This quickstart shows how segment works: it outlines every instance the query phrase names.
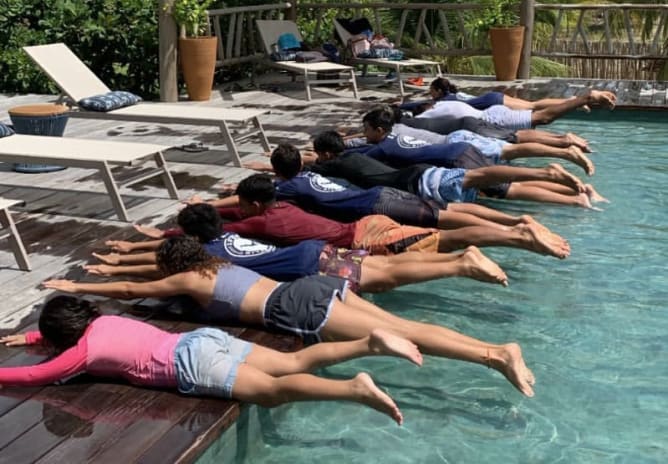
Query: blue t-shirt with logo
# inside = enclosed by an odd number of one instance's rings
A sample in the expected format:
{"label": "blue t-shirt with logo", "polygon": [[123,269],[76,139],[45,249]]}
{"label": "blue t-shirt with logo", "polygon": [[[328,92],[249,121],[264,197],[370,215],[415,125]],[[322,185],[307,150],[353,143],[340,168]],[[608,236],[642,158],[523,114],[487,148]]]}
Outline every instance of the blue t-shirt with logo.
{"label": "blue t-shirt with logo", "polygon": [[353,150],[395,167],[404,167],[420,163],[430,164],[436,166],[449,168],[456,167],[454,163],[468,151],[477,150],[471,144],[463,142],[444,144],[431,144],[410,136],[390,133],[382,141],[363,150]]}
{"label": "blue t-shirt with logo", "polygon": [[223,233],[220,237],[205,244],[204,249],[211,255],[225,259],[236,265],[242,266],[272,279],[280,281],[292,281],[300,277],[317,274],[319,270],[319,257],[326,243],[319,240],[305,240],[294,246],[279,247],[259,241],[242,237],[234,233]]}
{"label": "blue t-shirt with logo", "polygon": [[336,179],[325,177],[313,172],[305,171],[288,180],[281,180],[276,182],[276,195],[278,200],[296,202],[302,209],[306,209],[321,215],[347,221],[353,221],[367,215],[374,214],[374,208],[382,191],[383,187],[375,187],[368,189],[362,189],[342,179]]}

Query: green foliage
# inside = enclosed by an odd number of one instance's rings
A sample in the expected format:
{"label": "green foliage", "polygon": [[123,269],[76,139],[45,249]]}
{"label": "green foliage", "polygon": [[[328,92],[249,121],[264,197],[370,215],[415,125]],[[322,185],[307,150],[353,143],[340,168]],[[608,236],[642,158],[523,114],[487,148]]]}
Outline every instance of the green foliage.
{"label": "green foliage", "polygon": [[213,2],[213,0],[175,0],[171,9],[165,8],[172,16],[177,24],[185,30],[185,35],[189,37],[196,37],[202,34],[205,30],[207,18],[207,11]]}
{"label": "green foliage", "polygon": [[73,0],[0,0],[0,92],[37,93],[53,93],[57,90],[50,81],[32,62],[22,50],[21,46],[61,42],[66,44],[111,88],[131,91],[151,100],[158,92],[158,44],[157,9],[153,3],[142,0],[89,0],[85,2]]}
{"label": "green foliage", "polygon": [[519,0],[487,0],[483,2],[485,8],[479,12],[477,12],[472,26],[476,30],[484,33],[493,27],[504,27],[515,26],[519,24],[519,15],[518,11],[519,5]]}
{"label": "green foliage", "polygon": [[[445,68],[449,74],[478,75],[494,75],[494,68],[491,56],[472,56],[470,57],[451,57],[446,60]],[[532,57],[530,75],[533,77],[569,77],[569,70],[568,66],[540,57]]]}

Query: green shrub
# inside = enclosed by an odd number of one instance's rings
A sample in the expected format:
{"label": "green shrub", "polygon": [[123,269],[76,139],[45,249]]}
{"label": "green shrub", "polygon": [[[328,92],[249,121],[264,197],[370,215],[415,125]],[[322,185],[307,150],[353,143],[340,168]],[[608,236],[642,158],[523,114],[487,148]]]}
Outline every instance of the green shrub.
{"label": "green shrub", "polygon": [[67,44],[92,70],[96,75],[112,89],[128,90],[148,99],[154,98],[159,93],[157,2],[147,2],[143,0],[89,0],[85,2],[73,0],[0,0],[0,92],[37,93],[54,93],[55,88],[48,78],[33,64],[22,50],[21,46],[61,42]]}

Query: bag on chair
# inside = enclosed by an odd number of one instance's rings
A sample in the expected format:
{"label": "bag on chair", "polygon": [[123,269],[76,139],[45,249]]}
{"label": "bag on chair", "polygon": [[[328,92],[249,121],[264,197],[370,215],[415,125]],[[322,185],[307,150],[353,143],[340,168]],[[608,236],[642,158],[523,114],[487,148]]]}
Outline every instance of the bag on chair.
{"label": "bag on chair", "polygon": [[366,34],[358,34],[353,36],[348,40],[348,44],[353,55],[355,57],[366,54],[370,49],[371,45]]}

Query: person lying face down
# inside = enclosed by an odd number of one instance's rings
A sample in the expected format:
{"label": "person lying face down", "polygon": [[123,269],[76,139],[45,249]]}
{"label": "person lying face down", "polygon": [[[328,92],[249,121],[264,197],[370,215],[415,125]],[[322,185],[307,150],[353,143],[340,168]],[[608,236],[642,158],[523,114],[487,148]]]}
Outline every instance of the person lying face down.
{"label": "person lying face down", "polygon": [[176,389],[184,395],[210,396],[256,403],[267,408],[294,401],[323,400],[343,400],[356,402],[373,408],[389,416],[399,424],[404,420],[402,414],[392,399],[378,388],[367,374],[362,373],[349,380],[331,380],[304,373],[317,368],[363,356],[384,355],[404,358],[418,365],[422,365],[422,357],[415,345],[405,339],[381,329],[374,330],[367,336],[351,341],[318,344],[293,353],[283,353],[236,338],[219,329],[204,328],[182,333],[169,333],[147,323],[123,317],[100,315],[90,302],[67,296],[56,296],[45,303],[39,319],[39,331],[3,337],[0,342],[13,346],[42,343],[50,345],[59,353],[46,362],[32,366],[0,368],[0,385],[29,386],[47,385],[57,380],[85,372],[99,377],[122,378],[137,386]]}
{"label": "person lying face down", "polygon": [[367,337],[376,329],[389,330],[415,343],[423,353],[487,365],[502,372],[513,385],[526,395],[533,395],[534,376],[524,363],[519,346],[515,344],[494,345],[465,336],[441,326],[410,321],[391,314],[351,292],[345,279],[325,276],[307,276],[291,282],[280,283],[209,255],[193,237],[173,237],[162,243],[157,253],[158,267],[166,277],[156,281],[142,282],[125,281],[101,283],[86,283],[63,280],[51,280],[43,283],[44,287],[71,293],[86,293],[115,298],[160,297],[187,295],[197,302],[201,309],[217,321],[259,325],[300,336],[308,345],[325,340],[345,341]]}

